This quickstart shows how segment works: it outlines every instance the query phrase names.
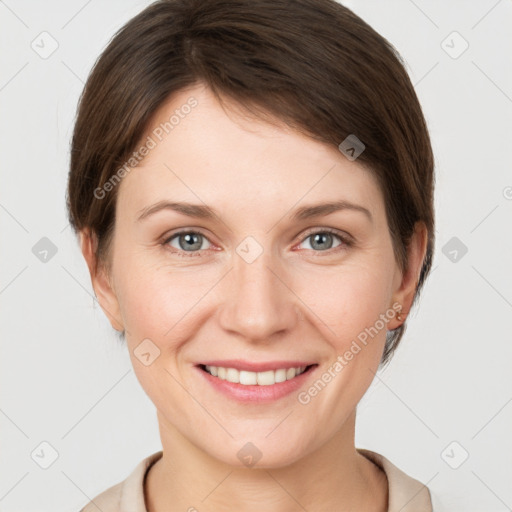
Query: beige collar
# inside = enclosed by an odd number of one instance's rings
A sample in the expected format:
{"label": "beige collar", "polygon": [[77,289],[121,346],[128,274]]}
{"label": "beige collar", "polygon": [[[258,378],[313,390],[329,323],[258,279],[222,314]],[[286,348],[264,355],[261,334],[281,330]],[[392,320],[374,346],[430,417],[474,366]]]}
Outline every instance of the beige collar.
{"label": "beige collar", "polygon": [[[388,482],[388,512],[432,512],[432,503],[429,489],[419,481],[407,475],[383,456],[375,452],[365,449],[357,448],[358,452],[377,465],[385,472]],[[125,480],[111,487],[99,495],[90,503],[79,512],[96,512],[98,508],[104,512],[147,512],[144,497],[144,480],[150,466],[162,457],[163,451],[158,451],[142,460]]]}

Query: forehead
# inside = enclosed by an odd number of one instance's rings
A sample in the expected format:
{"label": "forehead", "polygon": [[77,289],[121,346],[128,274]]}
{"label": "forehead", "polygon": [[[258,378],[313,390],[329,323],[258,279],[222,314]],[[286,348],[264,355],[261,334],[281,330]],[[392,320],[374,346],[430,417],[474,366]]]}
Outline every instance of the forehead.
{"label": "forehead", "polygon": [[365,203],[372,209],[378,207],[380,192],[373,174],[355,161],[349,161],[337,148],[314,140],[293,130],[280,121],[275,125],[241,111],[236,105],[227,101],[223,107],[208,88],[199,85],[178,92],[156,112],[138,147],[148,147],[141,162],[131,168],[121,182],[117,197],[121,208],[140,209],[155,201],[167,198],[221,203],[225,202],[242,207],[257,199],[261,208],[274,204],[290,206],[304,198],[312,201],[318,197],[336,200],[341,197]]}

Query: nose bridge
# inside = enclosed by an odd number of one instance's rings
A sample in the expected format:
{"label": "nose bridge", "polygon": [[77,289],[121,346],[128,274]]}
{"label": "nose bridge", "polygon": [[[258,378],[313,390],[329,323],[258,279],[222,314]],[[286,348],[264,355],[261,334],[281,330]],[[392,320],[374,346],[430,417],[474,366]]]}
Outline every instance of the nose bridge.
{"label": "nose bridge", "polygon": [[225,302],[222,306],[223,310],[220,316],[223,328],[233,332],[237,332],[248,340],[259,341],[268,341],[274,334],[293,327],[297,319],[295,299],[293,294],[281,280],[286,281],[279,269],[283,269],[269,247],[265,248],[252,237],[248,237],[236,248]]}

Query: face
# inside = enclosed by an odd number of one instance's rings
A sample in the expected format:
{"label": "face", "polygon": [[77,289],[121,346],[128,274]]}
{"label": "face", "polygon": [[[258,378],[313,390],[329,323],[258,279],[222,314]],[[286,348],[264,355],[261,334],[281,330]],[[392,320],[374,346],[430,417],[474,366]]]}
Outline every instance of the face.
{"label": "face", "polygon": [[[334,148],[301,135],[282,125],[275,126],[221,107],[209,90],[199,85],[176,94],[156,115],[152,129],[167,121],[178,108],[180,120],[160,140],[152,130],[147,133],[156,143],[138,166],[125,175],[118,189],[110,281],[111,291],[101,291],[102,305],[114,325],[126,329],[126,339],[136,376],[157,409],[161,428],[178,433],[212,457],[238,467],[242,464],[237,452],[249,441],[263,454],[259,464],[268,467],[284,466],[318,449],[340,430],[371,383],[382,354],[387,330],[397,327],[395,302],[404,300],[403,277],[394,258],[382,194],[372,174]],[[195,205],[151,209],[166,202]],[[318,206],[336,202],[339,208],[323,209]],[[293,366],[306,371],[294,377]],[[207,364],[216,377],[204,371]]]}

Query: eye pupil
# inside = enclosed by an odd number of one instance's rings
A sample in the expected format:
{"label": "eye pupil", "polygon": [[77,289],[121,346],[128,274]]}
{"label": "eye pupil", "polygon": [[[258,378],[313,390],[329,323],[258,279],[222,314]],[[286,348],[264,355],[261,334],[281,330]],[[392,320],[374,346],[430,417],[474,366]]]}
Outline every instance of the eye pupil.
{"label": "eye pupil", "polygon": [[320,245],[316,247],[323,250],[326,249],[325,240],[326,238],[331,241],[331,244],[326,244],[328,245],[327,249],[331,248],[332,244],[332,235],[329,233],[317,233],[313,235],[313,240],[312,247],[315,247],[315,246],[319,241]]}
{"label": "eye pupil", "polygon": [[[194,233],[187,233],[179,236],[179,240],[181,248],[182,247],[187,251],[193,250],[200,249],[201,245],[201,241],[198,239],[201,235]],[[184,240],[185,244],[183,246],[182,243]]]}

